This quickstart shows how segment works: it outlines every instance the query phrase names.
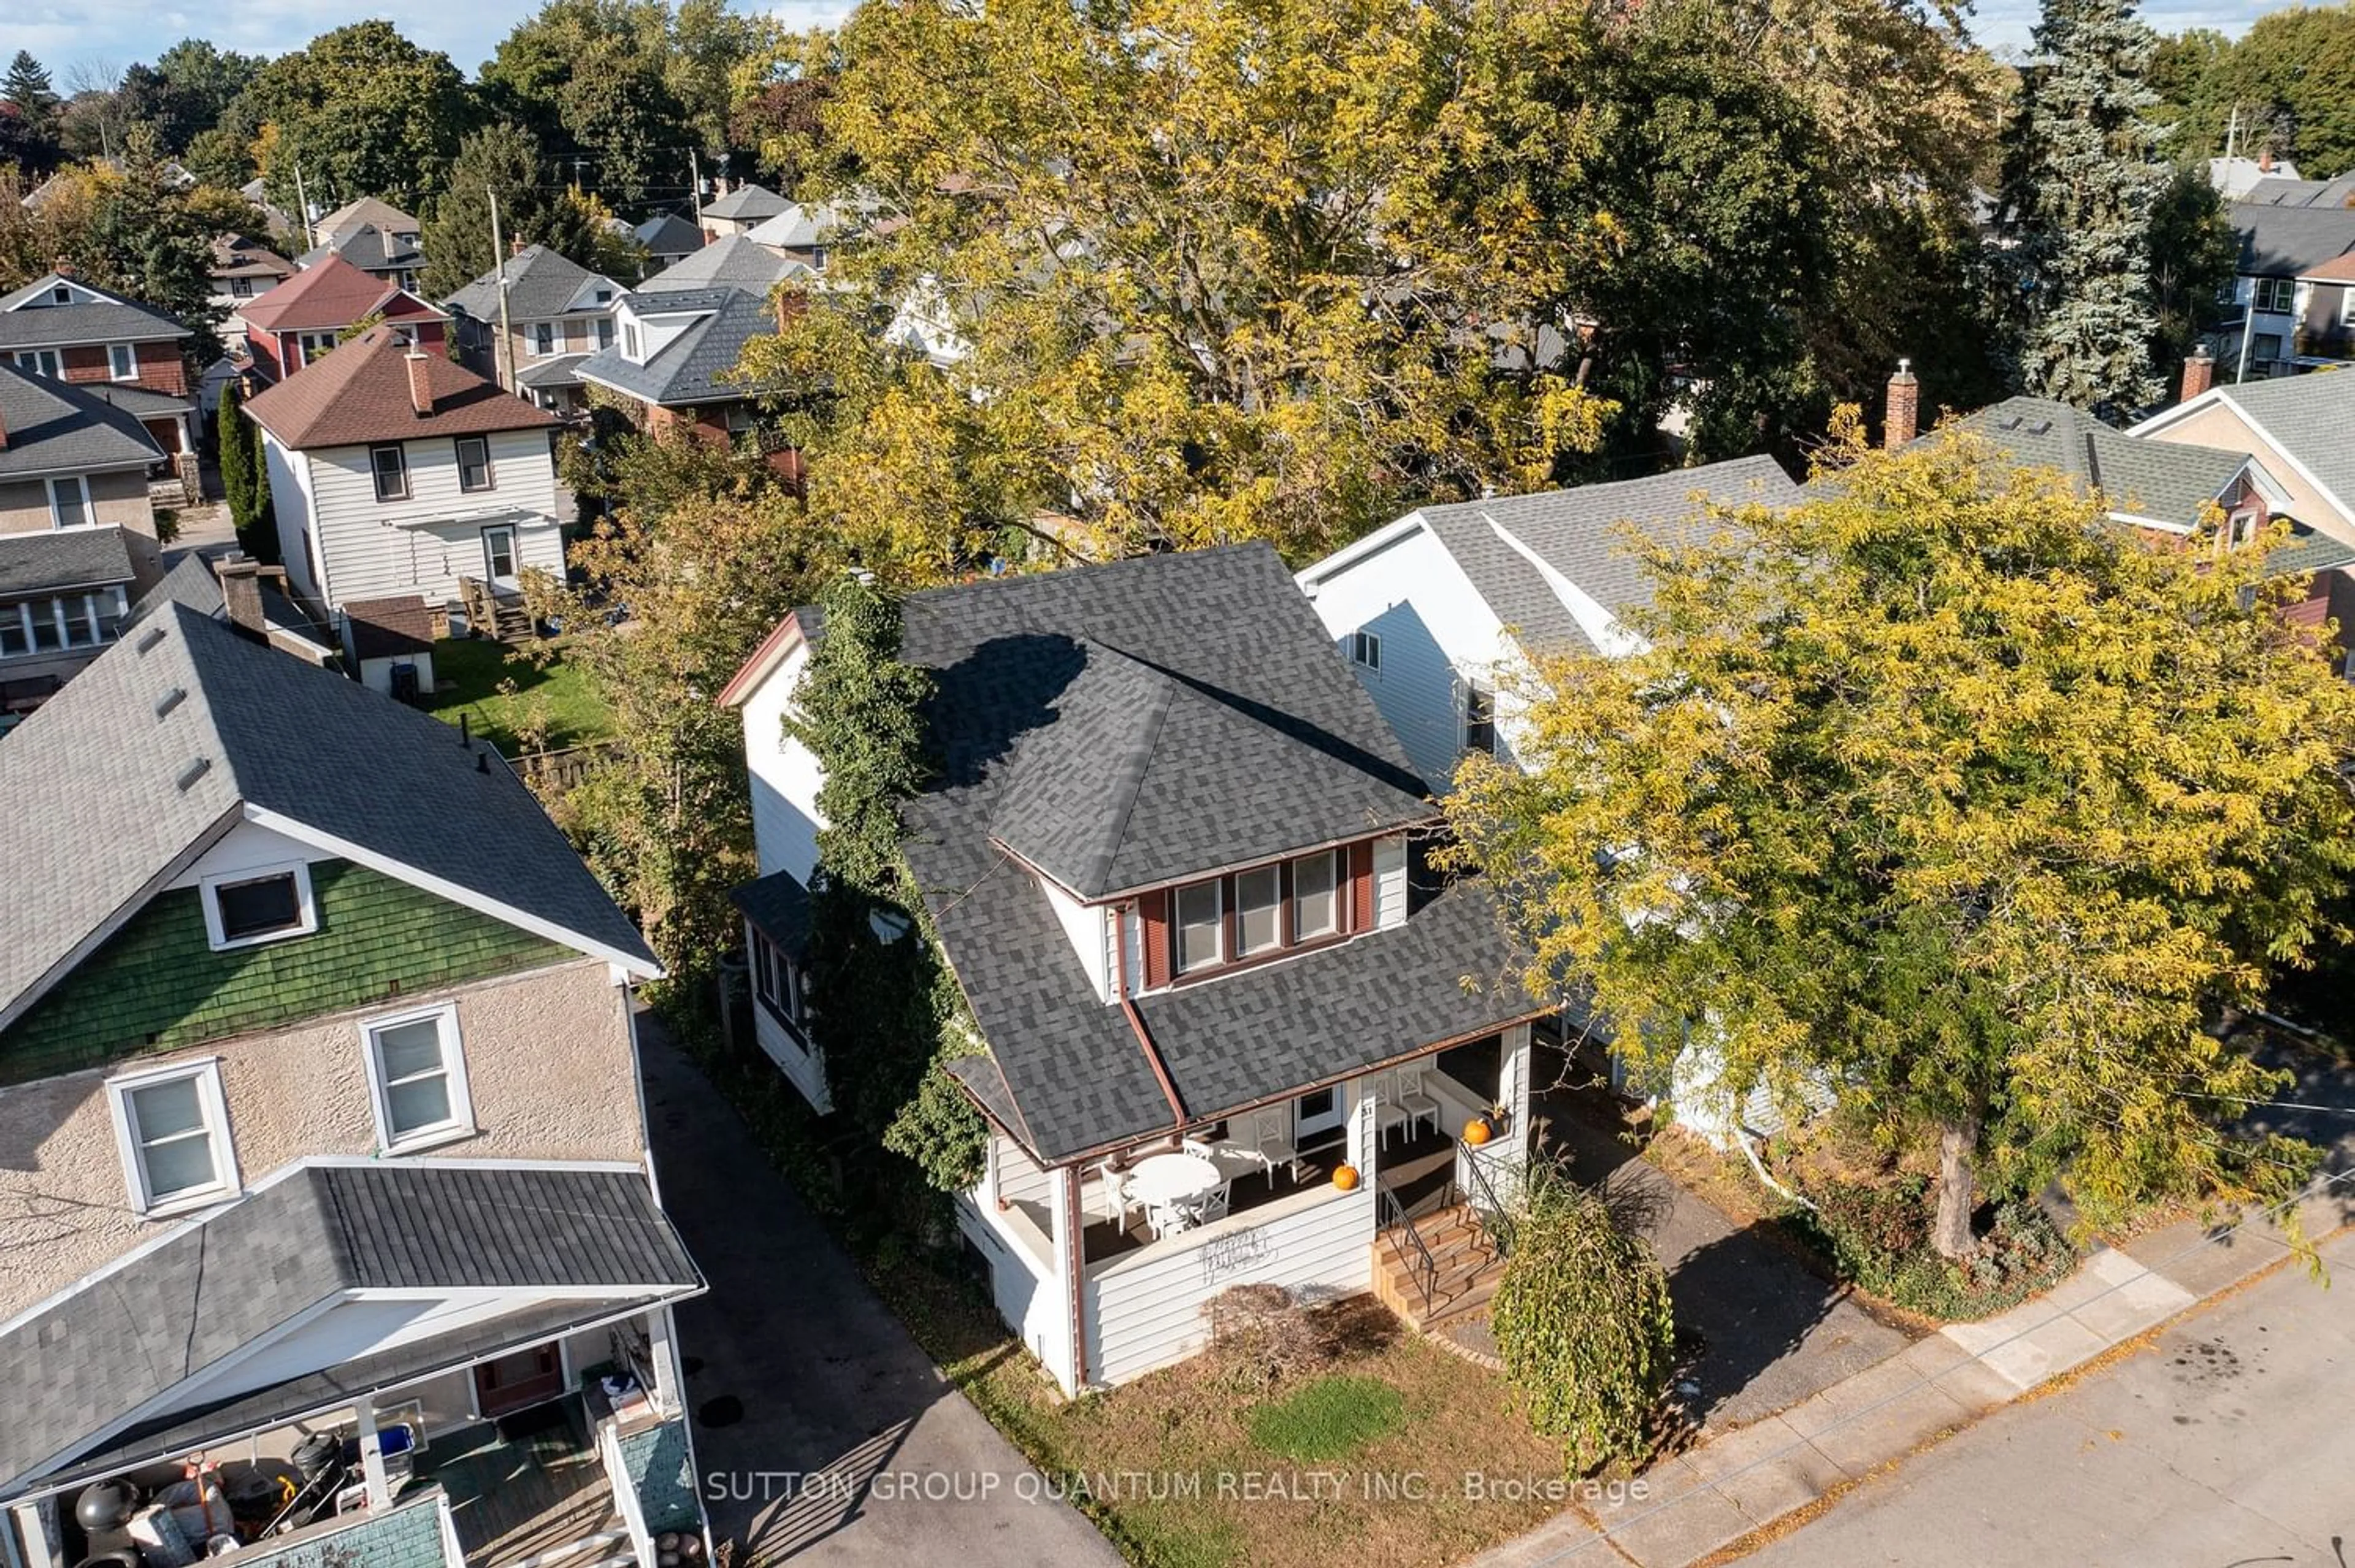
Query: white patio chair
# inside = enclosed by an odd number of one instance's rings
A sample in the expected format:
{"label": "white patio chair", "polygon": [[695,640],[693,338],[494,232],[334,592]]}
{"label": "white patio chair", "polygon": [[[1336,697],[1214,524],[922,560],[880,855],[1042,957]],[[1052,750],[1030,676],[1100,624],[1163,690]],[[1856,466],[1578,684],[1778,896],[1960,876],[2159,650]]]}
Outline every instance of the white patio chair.
{"label": "white patio chair", "polygon": [[1391,1130],[1409,1123],[1410,1114],[1401,1102],[1395,1071],[1375,1074],[1366,1084],[1365,1094],[1375,1103],[1378,1146],[1386,1148]]}
{"label": "white patio chair", "polygon": [[1301,1180],[1301,1158],[1294,1141],[1288,1111],[1279,1109],[1256,1112],[1251,1124],[1255,1154],[1271,1178],[1276,1165],[1287,1166],[1291,1179],[1296,1183]]}
{"label": "white patio chair", "polygon": [[1090,1168],[1097,1179],[1106,1211],[1104,1218],[1117,1229],[1124,1231],[1127,1227],[1130,1211],[1139,1206],[1130,1195],[1126,1175],[1114,1169],[1111,1159],[1107,1158]]}
{"label": "white patio chair", "polygon": [[1146,1214],[1147,1226],[1156,1241],[1160,1241],[1191,1229],[1199,1222],[1194,1213],[1177,1206],[1146,1205]]}
{"label": "white patio chair", "polygon": [[1216,1162],[1219,1155],[1218,1148],[1210,1143],[1192,1138],[1180,1138],[1180,1149],[1183,1153]]}
{"label": "white patio chair", "polygon": [[1434,1136],[1439,1133],[1441,1107],[1435,1097],[1426,1092],[1424,1083],[1425,1070],[1421,1064],[1408,1064],[1397,1069],[1397,1107],[1403,1115],[1411,1131],[1415,1125],[1427,1120]]}
{"label": "white patio chair", "polygon": [[1196,1223],[1206,1223],[1226,1218],[1231,1211],[1231,1195],[1230,1184],[1223,1184],[1203,1196],[1195,1208],[1193,1216]]}

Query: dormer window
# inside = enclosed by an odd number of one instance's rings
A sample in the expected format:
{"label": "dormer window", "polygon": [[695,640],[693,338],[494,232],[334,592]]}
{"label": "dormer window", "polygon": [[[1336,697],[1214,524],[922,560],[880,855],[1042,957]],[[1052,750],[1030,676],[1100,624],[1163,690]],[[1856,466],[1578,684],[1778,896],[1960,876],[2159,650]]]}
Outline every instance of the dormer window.
{"label": "dormer window", "polygon": [[1327,849],[1144,896],[1148,986],[1156,986],[1224,965],[1247,963],[1341,937],[1350,929],[1344,849]]}
{"label": "dormer window", "polygon": [[1177,894],[1177,973],[1184,975],[1217,965],[1223,960],[1221,882],[1210,881],[1182,888]]}
{"label": "dormer window", "polygon": [[634,322],[625,322],[623,325],[623,351],[626,358],[634,363],[643,363],[642,341],[638,325]]}
{"label": "dormer window", "polygon": [[1349,656],[1353,663],[1362,667],[1379,673],[1381,667],[1381,642],[1379,635],[1364,631],[1351,633],[1348,639]]}
{"label": "dormer window", "polygon": [[1236,910],[1235,945],[1237,957],[1249,957],[1274,950],[1283,944],[1282,868],[1270,865],[1238,874],[1233,880]]}
{"label": "dormer window", "polygon": [[209,944],[214,951],[224,951],[309,933],[318,927],[307,867],[299,861],[287,864],[225,873],[204,879],[200,888]]}
{"label": "dormer window", "polygon": [[1338,886],[1338,851],[1325,851],[1293,861],[1293,923],[1295,941],[1306,941],[1336,933],[1339,928]]}

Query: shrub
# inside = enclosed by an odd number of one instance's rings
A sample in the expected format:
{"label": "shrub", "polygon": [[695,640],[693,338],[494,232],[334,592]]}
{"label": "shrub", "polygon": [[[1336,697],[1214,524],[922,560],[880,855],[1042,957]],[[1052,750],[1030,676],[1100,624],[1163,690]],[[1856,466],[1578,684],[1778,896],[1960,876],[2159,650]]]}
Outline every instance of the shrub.
{"label": "shrub", "polygon": [[1392,1385],[1372,1377],[1336,1374],[1312,1381],[1284,1399],[1254,1407],[1245,1420],[1253,1441],[1270,1452],[1300,1462],[1327,1462],[1347,1457],[1399,1426],[1404,1415],[1404,1399]]}
{"label": "shrub", "polygon": [[2032,1203],[2014,1200],[2000,1205],[1977,1254],[1960,1263],[1943,1258],[1930,1243],[1930,1193],[1925,1178],[1904,1174],[1888,1184],[1831,1184],[1807,1195],[1817,1208],[1788,1212],[1784,1219],[1828,1255],[1839,1277],[1907,1311],[1946,1321],[1985,1317],[2060,1281],[2074,1264],[2076,1253],[2048,1217]]}
{"label": "shrub", "polygon": [[1230,1287],[1206,1302],[1202,1309],[1211,1335],[1211,1353],[1221,1377],[1239,1392],[1256,1393],[1294,1379],[1325,1362],[1331,1353],[1325,1335],[1282,1285],[1249,1283]]}
{"label": "shrub", "polygon": [[1535,1432],[1562,1439],[1567,1468],[1582,1475],[1614,1460],[1640,1460],[1672,1371],[1674,1328],[1668,1279],[1646,1243],[1620,1226],[1599,1193],[1578,1185],[1552,1167],[1540,1165],[1529,1171],[1515,1222],[1516,1242],[1492,1305],[1491,1324],[1506,1369]]}

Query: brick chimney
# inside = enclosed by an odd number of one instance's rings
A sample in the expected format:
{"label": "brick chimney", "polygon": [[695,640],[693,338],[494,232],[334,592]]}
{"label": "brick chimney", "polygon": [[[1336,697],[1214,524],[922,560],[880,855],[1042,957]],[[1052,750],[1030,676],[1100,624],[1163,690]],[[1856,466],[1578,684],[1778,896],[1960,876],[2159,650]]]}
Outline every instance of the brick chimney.
{"label": "brick chimney", "polygon": [[1909,443],[1918,434],[1919,387],[1917,379],[1911,370],[1909,359],[1901,358],[1897,371],[1889,379],[1884,432],[1884,446],[1892,450]]}
{"label": "brick chimney", "polygon": [[2269,147],[2260,152],[2257,163],[2259,173],[2269,176],[2275,167],[2273,155]]}
{"label": "brick chimney", "polygon": [[2201,395],[2214,384],[2214,359],[2204,347],[2185,358],[2181,380],[2179,401],[2189,401]]}
{"label": "brick chimney", "polygon": [[787,288],[779,292],[774,300],[774,315],[776,329],[780,334],[786,332],[794,322],[805,313],[807,302],[806,296],[798,290]]}
{"label": "brick chimney", "polygon": [[405,355],[410,400],[415,414],[421,418],[429,417],[433,412],[433,396],[431,387],[429,357],[420,349],[412,348]]}
{"label": "brick chimney", "polygon": [[218,561],[216,569],[229,621],[236,628],[259,640],[266,640],[267,631],[260,593],[260,563],[240,552],[233,552]]}

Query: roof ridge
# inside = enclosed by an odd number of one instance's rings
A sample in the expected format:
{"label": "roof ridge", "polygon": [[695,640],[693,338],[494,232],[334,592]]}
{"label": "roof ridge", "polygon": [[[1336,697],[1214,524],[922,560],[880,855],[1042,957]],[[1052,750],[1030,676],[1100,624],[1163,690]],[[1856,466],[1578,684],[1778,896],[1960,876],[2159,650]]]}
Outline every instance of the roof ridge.
{"label": "roof ridge", "polygon": [[1090,891],[1099,891],[1119,859],[1145,780],[1149,777],[1177,692],[1178,680],[1168,673],[1107,644],[1095,645],[1147,671],[1155,679],[1158,699],[1146,719],[1149,731],[1141,746],[1123,759],[1116,776],[1123,797],[1117,816],[1092,880],[1096,885]]}

